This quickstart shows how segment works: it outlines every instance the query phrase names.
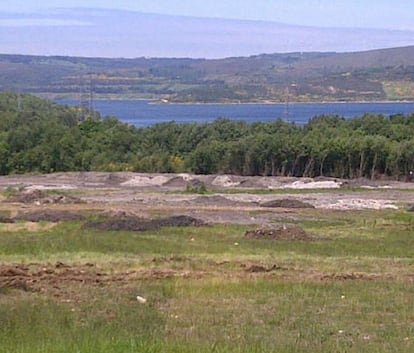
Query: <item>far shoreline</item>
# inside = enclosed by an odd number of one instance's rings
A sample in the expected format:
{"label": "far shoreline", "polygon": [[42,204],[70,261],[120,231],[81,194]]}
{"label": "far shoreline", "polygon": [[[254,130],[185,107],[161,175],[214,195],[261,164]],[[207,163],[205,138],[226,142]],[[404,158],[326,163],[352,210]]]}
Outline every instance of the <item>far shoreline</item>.
{"label": "far shoreline", "polygon": [[[201,102],[193,101],[195,102],[160,101],[160,99],[150,98],[114,97],[96,97],[93,101],[137,101],[148,102],[148,104],[157,105],[285,105],[308,104],[401,104],[407,104],[414,103],[414,100],[382,100],[368,101],[364,100],[346,101],[332,101],[328,100],[320,101],[291,101],[287,102],[279,101],[264,101],[242,102]],[[46,99],[56,102],[73,101],[79,101],[78,97],[69,96],[67,97],[50,97]],[[44,98],[46,95],[35,95]]]}
{"label": "far shoreline", "polygon": [[[152,100],[147,100],[152,103],[148,104],[165,105],[284,105],[307,104],[386,104],[405,103],[407,104],[414,103],[414,100],[400,100],[396,101],[392,100],[380,101],[306,101],[282,102],[227,102],[161,102],[157,101],[155,102],[151,102]],[[136,100],[134,99],[115,99],[118,100]],[[138,99],[141,100],[146,100],[144,99]]]}

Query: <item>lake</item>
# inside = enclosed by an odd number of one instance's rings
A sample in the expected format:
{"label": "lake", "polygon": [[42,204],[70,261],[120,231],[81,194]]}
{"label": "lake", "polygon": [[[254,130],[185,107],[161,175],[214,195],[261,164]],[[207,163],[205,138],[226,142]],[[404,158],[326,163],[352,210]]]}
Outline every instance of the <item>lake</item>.
{"label": "lake", "polygon": [[[153,125],[159,123],[173,121],[179,123],[202,122],[211,122],[217,118],[222,117],[249,122],[270,121],[280,118],[301,125],[307,123],[309,119],[317,115],[328,114],[333,114],[348,118],[362,115],[366,113],[374,113],[383,114],[387,116],[399,113],[405,114],[414,112],[414,102],[387,102],[365,103],[291,103],[287,105],[282,103],[278,104],[155,104],[150,101],[142,100],[95,100],[94,109],[98,111],[102,117],[110,115],[116,117],[126,123],[141,127]],[[75,100],[60,100],[56,102],[76,106],[79,102]]]}

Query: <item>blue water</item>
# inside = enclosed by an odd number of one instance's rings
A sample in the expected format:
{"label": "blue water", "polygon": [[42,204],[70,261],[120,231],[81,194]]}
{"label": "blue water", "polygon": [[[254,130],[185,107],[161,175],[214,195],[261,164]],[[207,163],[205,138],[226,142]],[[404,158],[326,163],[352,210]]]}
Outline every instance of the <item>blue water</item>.
{"label": "blue water", "polygon": [[[153,125],[159,123],[173,121],[179,123],[202,122],[210,122],[219,117],[245,121],[250,123],[260,121],[270,121],[280,118],[301,125],[307,123],[313,116],[325,114],[333,114],[348,118],[362,115],[366,113],[375,113],[389,115],[400,113],[406,114],[414,112],[414,102],[388,103],[291,103],[287,106],[286,104],[154,104],[149,101],[141,100],[96,100],[93,107],[104,117],[109,115],[114,116],[126,123],[141,127]],[[61,100],[57,102],[72,105],[76,105],[79,101],[69,100]]]}

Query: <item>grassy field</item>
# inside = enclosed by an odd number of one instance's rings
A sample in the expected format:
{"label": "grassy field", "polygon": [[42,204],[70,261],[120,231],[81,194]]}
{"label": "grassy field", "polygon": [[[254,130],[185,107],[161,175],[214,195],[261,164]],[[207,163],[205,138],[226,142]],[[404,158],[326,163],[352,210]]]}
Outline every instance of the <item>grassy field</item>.
{"label": "grassy field", "polygon": [[[253,227],[238,225],[212,225],[204,227],[168,227],[146,232],[83,230],[81,222],[63,222],[54,226],[45,222],[35,225],[31,223],[0,224],[0,352],[36,353],[53,352],[290,352],[414,352],[414,214],[403,211],[324,211],[310,209],[301,211],[305,218],[295,222],[313,236],[308,240],[261,240],[245,238],[245,231]],[[147,303],[139,303],[137,296],[145,297]]]}

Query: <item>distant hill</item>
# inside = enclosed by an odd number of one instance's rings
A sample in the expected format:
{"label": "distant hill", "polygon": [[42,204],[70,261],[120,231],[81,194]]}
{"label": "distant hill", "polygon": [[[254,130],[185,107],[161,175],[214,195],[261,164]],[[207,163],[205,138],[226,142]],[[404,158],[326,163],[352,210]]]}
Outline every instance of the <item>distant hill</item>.
{"label": "distant hill", "polygon": [[[74,7],[76,8],[62,8],[49,11],[19,14],[0,12],[1,42],[1,51],[6,54],[47,55],[60,55],[88,57],[163,57],[220,58],[256,55],[263,53],[314,52],[350,52],[395,47],[401,47],[414,44],[414,30],[390,30],[385,23],[378,23],[379,28],[350,28],[298,25],[281,22],[197,17],[161,14],[122,10]],[[401,19],[400,27],[412,28],[410,24]]]}
{"label": "distant hill", "polygon": [[269,54],[221,59],[140,58],[130,59],[91,58],[52,56],[0,55],[0,90],[14,90],[52,97],[71,97],[77,99],[82,95],[92,92],[96,98],[148,98],[174,102],[237,102],[296,101],[339,101],[414,100],[414,46],[349,53],[325,53],[315,52],[301,53]]}

